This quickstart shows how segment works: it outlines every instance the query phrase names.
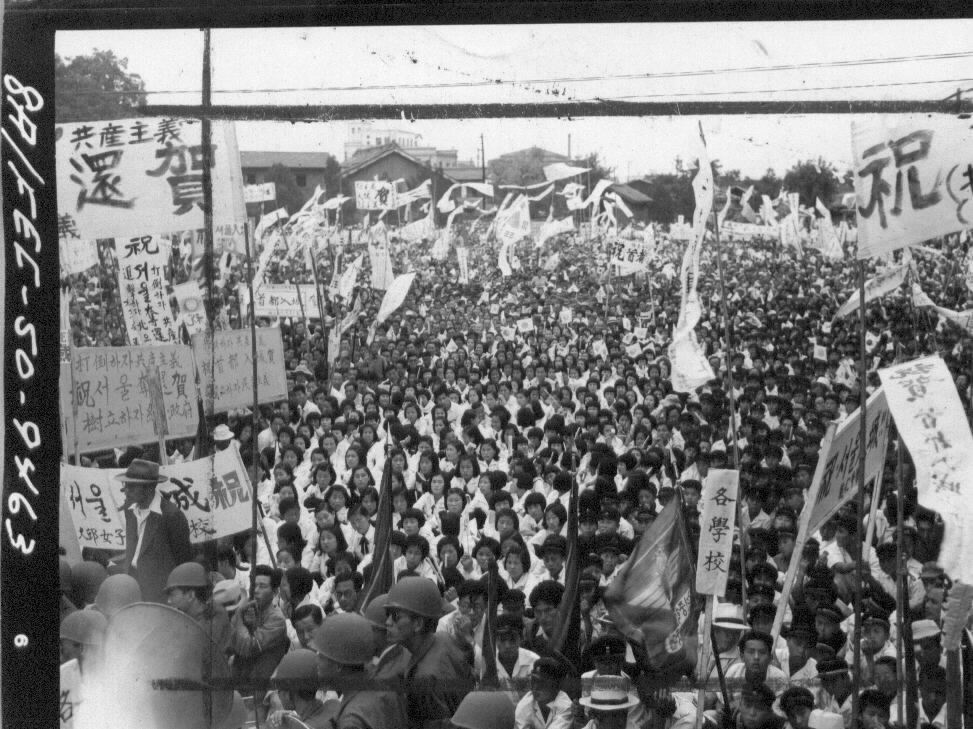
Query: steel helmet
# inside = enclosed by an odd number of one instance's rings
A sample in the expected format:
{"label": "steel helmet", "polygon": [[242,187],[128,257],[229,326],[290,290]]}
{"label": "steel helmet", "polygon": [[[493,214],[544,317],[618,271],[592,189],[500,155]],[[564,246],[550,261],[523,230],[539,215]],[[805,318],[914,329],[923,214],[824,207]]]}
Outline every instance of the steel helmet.
{"label": "steel helmet", "polygon": [[364,617],[356,613],[343,613],[327,617],[314,632],[312,640],[315,649],[326,658],[342,665],[354,666],[363,665],[370,661],[375,651],[372,623]]}
{"label": "steel helmet", "polygon": [[[271,678],[275,684],[289,681],[316,680],[317,674],[317,658],[314,651],[306,649],[299,649],[290,651],[284,655]],[[286,689],[288,686],[280,686]]]}
{"label": "steel helmet", "polygon": [[395,608],[405,610],[419,616],[432,619],[439,619],[444,615],[443,601],[436,583],[424,577],[406,577],[399,580],[389,591],[386,610]]}
{"label": "steel helmet", "polygon": [[458,729],[513,729],[515,722],[515,707],[508,695],[504,692],[475,691],[467,694],[463,699],[451,720],[451,724]]}
{"label": "steel helmet", "polygon": [[136,579],[128,574],[110,575],[101,585],[95,599],[95,608],[109,618],[123,607],[141,601],[141,590]]}
{"label": "steel helmet", "polygon": [[368,603],[364,611],[364,617],[371,622],[374,627],[386,630],[386,616],[385,609],[389,598],[388,594],[384,594],[378,596]]}
{"label": "steel helmet", "polygon": [[97,594],[98,589],[107,576],[107,571],[104,566],[97,562],[87,560],[75,564],[71,567],[72,577],[72,585],[85,605],[93,603]]}
{"label": "steel helmet", "polygon": [[69,614],[61,621],[59,637],[79,643],[89,645],[102,645],[105,631],[107,627],[107,620],[105,616],[96,610],[80,610]]}
{"label": "steel helmet", "polygon": [[209,583],[208,574],[204,566],[197,562],[186,562],[175,567],[170,573],[166,585],[166,590],[173,588],[185,588],[208,587]]}

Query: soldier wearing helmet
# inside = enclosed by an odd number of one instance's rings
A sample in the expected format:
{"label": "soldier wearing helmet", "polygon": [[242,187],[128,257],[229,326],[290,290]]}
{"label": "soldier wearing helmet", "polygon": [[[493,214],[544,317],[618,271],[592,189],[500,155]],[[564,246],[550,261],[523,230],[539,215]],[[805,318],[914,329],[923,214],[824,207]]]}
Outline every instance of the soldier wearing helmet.
{"label": "soldier wearing helmet", "polygon": [[76,724],[86,693],[90,690],[86,684],[86,679],[96,670],[97,662],[107,626],[107,619],[97,610],[82,610],[71,613],[65,617],[61,624],[59,633],[62,659],[60,670],[60,726],[67,729]]}
{"label": "soldier wearing helmet", "polygon": [[508,694],[500,692],[476,691],[466,695],[451,720],[451,725],[457,729],[512,729],[515,725],[515,706],[510,699]]}
{"label": "soldier wearing helmet", "polygon": [[[422,577],[407,577],[399,580],[389,592],[386,607],[386,626],[389,642],[409,651],[411,655],[403,674],[407,699],[408,726],[412,729],[437,729],[445,725],[459,705],[462,698],[472,687],[472,666],[455,640],[447,635],[436,632],[438,622],[444,613],[444,603],[436,583]],[[401,659],[399,651],[388,651],[382,658],[376,670],[376,678],[391,678],[387,668]]]}
{"label": "soldier wearing helmet", "polygon": [[302,648],[291,651],[284,656],[271,677],[271,683],[277,691],[283,710],[270,714],[269,721],[271,726],[288,728],[305,726],[311,729],[331,729],[334,712],[328,707],[316,698],[317,660],[314,651]]}
{"label": "soldier wearing helmet", "polygon": [[333,729],[397,729],[406,725],[404,700],[393,691],[363,690],[359,687],[369,679],[366,667],[375,651],[373,624],[368,619],[355,613],[329,615],[315,632],[311,642],[317,654],[317,677],[325,685],[342,691],[341,701],[332,723]]}
{"label": "soldier wearing helmet", "polygon": [[209,576],[204,566],[197,562],[186,562],[175,567],[168,577],[165,589],[168,604],[198,622],[211,639],[217,655],[224,656],[228,654],[231,634],[229,618],[223,606],[213,601]]}

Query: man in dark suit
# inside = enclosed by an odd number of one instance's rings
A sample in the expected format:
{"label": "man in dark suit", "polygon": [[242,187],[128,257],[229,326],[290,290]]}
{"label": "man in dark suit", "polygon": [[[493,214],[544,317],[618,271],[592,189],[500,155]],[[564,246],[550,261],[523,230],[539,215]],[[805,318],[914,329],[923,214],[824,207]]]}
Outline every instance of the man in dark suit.
{"label": "man in dark suit", "polygon": [[122,481],[126,499],[126,560],[128,573],[138,580],[144,601],[166,603],[165,587],[168,575],[176,566],[192,559],[188,521],[180,509],[157,490],[157,486],[168,479],[164,476],[159,476],[159,464],[135,458],[124,473],[115,477]]}

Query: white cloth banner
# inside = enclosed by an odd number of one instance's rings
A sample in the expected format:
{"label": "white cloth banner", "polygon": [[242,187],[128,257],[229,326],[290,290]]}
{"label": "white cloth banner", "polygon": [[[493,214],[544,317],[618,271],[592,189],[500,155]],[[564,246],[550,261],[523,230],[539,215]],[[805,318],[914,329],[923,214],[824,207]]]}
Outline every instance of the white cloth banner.
{"label": "white cloth banner", "polygon": [[590,171],[589,168],[577,167],[561,162],[545,165],[543,171],[546,180],[550,182],[554,182],[576,176]]}
{"label": "white cloth banner", "polygon": [[537,246],[540,247],[549,239],[561,234],[575,231],[574,219],[570,216],[560,220],[552,220],[542,224],[538,236]]}
{"label": "white cloth banner", "polygon": [[338,295],[346,299],[350,298],[356,284],[358,276],[363,264],[364,254],[361,254],[345,269],[338,281],[337,288]]}
{"label": "white cloth banner", "polygon": [[890,410],[903,440],[916,466],[919,504],[940,514],[945,526],[939,563],[953,580],[973,585],[973,510],[969,507],[973,494],[973,438],[951,374],[941,357],[934,355],[879,370],[879,376],[886,390]]}
{"label": "white cloth banner", "polygon": [[613,181],[608,179],[603,179],[598,181],[591,193],[584,201],[581,207],[586,208],[592,205],[596,207],[603,194],[613,183]]}
{"label": "white cloth banner", "polygon": [[378,225],[373,228],[373,236],[368,246],[371,269],[371,288],[386,291],[394,279],[394,276],[387,238],[384,224],[377,232]]}
{"label": "white cloth banner", "polygon": [[244,202],[249,204],[252,203],[271,202],[276,200],[276,185],[272,182],[267,183],[248,185],[244,185],[243,196]]}
{"label": "white cloth banner", "polygon": [[858,259],[880,256],[902,247],[966,229],[973,220],[973,198],[968,170],[973,163],[973,134],[967,121],[947,115],[916,115],[903,121],[901,116],[882,116],[852,123],[852,142],[859,237]]}
{"label": "white cloth banner", "polygon": [[937,305],[925,294],[917,283],[913,283],[912,289],[913,303],[917,308],[931,308],[937,312],[942,318],[952,322],[963,329],[967,332],[973,334],[973,309],[959,312],[943,307]]}
{"label": "white cloth banner", "polygon": [[[865,289],[865,304],[869,302],[899,288],[904,282],[910,268],[905,265],[899,265],[886,270],[866,282]],[[841,306],[835,315],[836,320],[855,312],[861,304],[860,292],[856,291]]]}
{"label": "white cloth banner", "polygon": [[185,283],[173,286],[173,294],[177,302],[179,312],[177,323],[185,325],[190,336],[206,329],[207,321],[202,294],[197,281],[189,281]]}
{"label": "white cloth banner", "polygon": [[260,242],[269,229],[280,222],[286,222],[288,219],[286,208],[279,208],[261,217],[254,231],[255,240]]}
{"label": "white cloth banner", "polygon": [[[197,120],[165,118],[137,118],[118,120],[74,123],[57,126],[56,146],[57,198],[60,238],[75,236],[87,240],[133,237],[148,230],[160,233],[203,229],[205,225],[203,205],[201,123]],[[246,218],[243,197],[243,184],[233,122],[214,121],[212,128],[213,226],[244,224]]]}
{"label": "white cloth banner", "polygon": [[725,594],[728,575],[728,569],[732,553],[739,484],[739,471],[730,469],[710,469],[704,482],[701,496],[702,512],[699,522],[701,526],[696,573],[696,589],[699,594],[721,597]]}
{"label": "white cloth banner", "polygon": [[508,277],[512,275],[512,268],[509,259],[509,250],[511,247],[511,243],[503,243],[499,249],[498,258],[498,266],[500,269],[503,277]]}
{"label": "white cloth banner", "polygon": [[[272,318],[297,318],[305,316],[309,319],[320,319],[320,313],[316,294],[313,284],[302,285],[298,293],[298,284],[263,284],[254,291],[256,302],[256,316]],[[242,297],[241,302],[244,307],[249,306],[249,292],[244,289],[240,293]],[[304,310],[303,316],[301,310],[302,303]]]}
{"label": "white cloth banner", "polygon": [[456,249],[459,277],[459,282],[464,285],[470,283],[470,278],[468,260],[468,248],[464,246],[457,246]]}
{"label": "white cloth banner", "polygon": [[387,181],[355,181],[355,194],[356,206],[358,210],[386,210],[398,207],[397,194],[395,183]]}
{"label": "white cloth banner", "polygon": [[715,375],[696,337],[695,332],[689,329],[669,346],[668,352],[672,367],[671,380],[674,392],[692,392],[699,387],[714,379]]}
{"label": "white cloth banner", "polygon": [[564,196],[568,209],[573,211],[583,209],[584,205],[584,199],[581,195],[585,187],[577,183],[572,182],[565,185],[563,189],[559,194]]}
{"label": "white cloth banner", "polygon": [[377,323],[382,323],[401,306],[407,296],[416,275],[413,271],[396,277],[386,292],[379,309],[376,319]]}
{"label": "white cloth banner", "polygon": [[509,244],[514,244],[526,237],[530,237],[531,225],[528,200],[526,196],[521,195],[514,201],[510,205],[506,210],[502,211],[503,216],[497,225],[497,236],[500,241]]}
{"label": "white cloth banner", "polygon": [[157,236],[146,235],[128,239],[115,238],[115,248],[118,265],[118,281],[121,303],[130,345],[137,346],[178,343],[179,339],[167,292],[169,248],[162,244]]}
{"label": "white cloth banner", "polygon": [[[813,506],[808,529],[808,534],[813,534],[845,504],[857,494],[859,481],[860,443],[860,430],[861,414],[859,408],[838,427],[827,451],[820,454],[819,458],[824,464],[816,502]],[[888,442],[891,417],[884,389],[880,389],[871,395],[866,403],[866,435],[865,476],[866,484],[881,485]]]}
{"label": "white cloth banner", "polygon": [[[236,447],[231,446],[212,457],[160,467],[160,474],[170,478],[157,489],[184,513],[189,523],[191,543],[198,543],[227,537],[246,530],[251,526],[252,490],[247,472]],[[124,473],[123,469],[85,468],[62,463],[60,470],[60,487],[79,541],[82,547],[116,550],[125,550],[126,531],[124,508],[125,496],[121,489],[122,483],[114,477]]]}
{"label": "white cloth banner", "polygon": [[822,217],[818,220],[818,229],[817,244],[815,247],[819,249],[825,257],[837,260],[841,260],[844,254],[832,221],[830,211],[822,202],[819,197],[816,201],[816,208],[818,212]]}
{"label": "white cloth banner", "polygon": [[96,240],[86,240],[70,238],[60,238],[59,243],[60,273],[62,277],[81,273],[91,268],[99,263]]}

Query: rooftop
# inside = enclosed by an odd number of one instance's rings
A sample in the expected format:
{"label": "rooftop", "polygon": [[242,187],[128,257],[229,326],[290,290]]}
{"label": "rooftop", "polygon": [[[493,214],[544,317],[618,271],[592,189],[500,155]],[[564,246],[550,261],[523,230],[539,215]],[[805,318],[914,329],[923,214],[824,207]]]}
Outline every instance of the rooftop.
{"label": "rooftop", "polygon": [[277,163],[290,168],[301,169],[322,169],[326,167],[330,154],[318,152],[289,152],[267,151],[240,151],[241,168],[270,168]]}

